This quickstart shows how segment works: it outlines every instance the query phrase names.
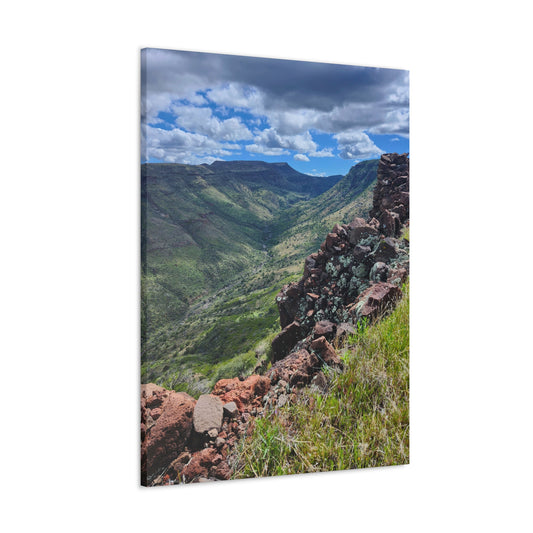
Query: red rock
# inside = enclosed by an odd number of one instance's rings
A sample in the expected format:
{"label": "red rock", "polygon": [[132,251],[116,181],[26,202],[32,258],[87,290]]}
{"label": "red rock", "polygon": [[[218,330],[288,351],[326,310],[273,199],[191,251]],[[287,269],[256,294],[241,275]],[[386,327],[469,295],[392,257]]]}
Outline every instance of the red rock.
{"label": "red rock", "polygon": [[341,362],[340,358],[335,351],[332,345],[322,336],[312,342],[310,346],[319,356],[322,361],[329,366],[341,366]]}
{"label": "red rock", "polygon": [[362,239],[369,236],[374,235],[378,235],[376,228],[367,224],[364,219],[360,218],[355,218],[349,225],[348,235],[350,244],[356,244]]}
{"label": "red rock", "polygon": [[258,375],[253,375],[241,382],[239,378],[227,379],[223,379],[217,382],[213,389],[212,394],[220,397],[223,403],[235,402],[240,412],[245,412],[255,407],[260,407],[263,396],[267,393],[270,388],[270,378]]}
{"label": "red rock", "polygon": [[288,356],[274,364],[267,374],[273,384],[281,380],[285,381],[292,385],[309,383],[313,375],[318,369],[320,365],[318,359],[315,354],[311,353],[304,349],[302,349],[288,355]]}
{"label": "red rock", "polygon": [[222,480],[229,480],[231,477],[232,471],[227,462],[224,460],[217,465],[211,468],[210,475],[215,478]]}
{"label": "red rock", "polygon": [[213,448],[206,448],[193,454],[191,460],[183,469],[181,473],[182,476],[186,482],[190,482],[201,477],[208,477],[211,468],[222,461],[222,456]]}
{"label": "red rock", "polygon": [[284,286],[280,292],[276,295],[276,301],[280,317],[280,324],[282,328],[288,326],[295,318],[298,311],[300,291],[299,285],[296,283],[291,283],[291,284]]}
{"label": "red rock", "polygon": [[384,282],[372,285],[358,296],[354,306],[351,308],[350,313],[358,320],[362,318],[366,318],[373,320],[393,308],[395,303],[401,296],[401,291],[397,286]]}
{"label": "red rock", "polygon": [[286,356],[300,339],[301,340],[304,336],[300,323],[294,321],[284,328],[273,340],[271,345],[272,349],[272,361],[275,362]]}
{"label": "red rock", "polygon": [[313,333],[315,338],[319,337],[324,336],[330,340],[335,334],[336,326],[333,322],[327,320],[323,320],[316,323],[313,329]]}
{"label": "red rock", "polygon": [[174,480],[179,474],[180,476],[183,469],[188,463],[191,459],[191,454],[188,452],[182,452],[169,466],[168,472]]}
{"label": "red rock", "polygon": [[[154,405],[153,396],[159,396],[162,401],[160,405],[161,414],[150,428],[146,430],[142,448],[141,476],[144,483],[157,474],[157,470],[170,464],[183,450],[191,434],[192,426],[192,417],[196,400],[187,394],[182,392],[167,391],[152,384],[141,386],[141,397],[147,400],[146,404]],[[151,410],[146,409],[148,416]]]}

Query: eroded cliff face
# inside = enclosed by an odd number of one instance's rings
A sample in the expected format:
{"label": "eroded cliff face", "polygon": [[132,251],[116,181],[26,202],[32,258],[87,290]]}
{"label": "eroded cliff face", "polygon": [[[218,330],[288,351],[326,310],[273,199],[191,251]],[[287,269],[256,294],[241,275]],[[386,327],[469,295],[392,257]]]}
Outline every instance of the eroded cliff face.
{"label": "eroded cliff face", "polygon": [[302,386],[310,385],[321,391],[326,391],[329,385],[322,370],[324,366],[342,368],[342,363],[334,347],[363,320],[371,322],[390,312],[401,295],[401,286],[409,274],[409,241],[403,236],[409,224],[409,162],[407,154],[385,154],[380,159],[372,209],[369,219],[355,218],[350,224],[334,226],[317,252],[304,259],[304,276],[297,282],[284,286],[276,297],[282,330],[272,342],[272,366],[264,376],[255,374],[245,379],[239,378],[219,380],[209,395],[202,395],[198,401],[188,395],[165,390],[152,384],[142,386],[141,415],[141,471],[143,485],[156,485],[230,479],[232,471],[232,456],[235,443],[251,432],[255,418],[264,416],[269,410],[289,403],[300,393]]}

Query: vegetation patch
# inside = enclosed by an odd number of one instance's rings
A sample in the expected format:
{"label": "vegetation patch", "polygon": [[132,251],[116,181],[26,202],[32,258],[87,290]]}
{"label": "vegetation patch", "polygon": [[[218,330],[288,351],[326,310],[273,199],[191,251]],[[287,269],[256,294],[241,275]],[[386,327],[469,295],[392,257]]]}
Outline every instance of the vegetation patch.
{"label": "vegetation patch", "polygon": [[409,285],[403,286],[403,297],[391,315],[369,327],[359,326],[357,333],[349,337],[341,354],[345,367],[341,374],[326,370],[330,383],[329,393],[323,394],[307,388],[302,390],[294,402],[271,412],[262,419],[257,419],[251,437],[242,441],[236,457],[234,477],[239,478],[303,473],[402,464],[409,463]]}

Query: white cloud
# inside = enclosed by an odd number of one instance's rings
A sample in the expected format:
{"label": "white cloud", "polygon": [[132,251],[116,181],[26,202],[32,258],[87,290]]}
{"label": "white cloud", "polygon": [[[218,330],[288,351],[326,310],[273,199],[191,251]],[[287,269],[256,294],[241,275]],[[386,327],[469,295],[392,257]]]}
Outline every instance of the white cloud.
{"label": "white cloud", "polygon": [[231,108],[253,110],[259,113],[263,108],[263,96],[257,88],[237,83],[229,83],[211,89],[207,91],[207,98],[213,102],[218,106],[225,106]]}
{"label": "white cloud", "polygon": [[[142,69],[143,89],[142,108],[143,124],[159,125],[158,112],[175,112],[178,128],[213,140],[213,152],[209,152],[209,143],[205,140],[189,149],[198,157],[218,157],[220,151],[229,151],[220,143],[253,140],[246,148],[251,153],[280,156],[295,152],[306,157],[336,157],[337,151],[317,145],[311,135],[311,130],[333,135],[337,139],[339,154],[343,159],[362,159],[378,155],[383,152],[362,132],[409,137],[409,72],[399,70],[357,67],[212,54],[151,49],[143,51]],[[243,120],[234,114],[235,110],[248,112],[251,116]],[[201,107],[210,102],[216,104],[218,117],[213,115],[210,107]],[[177,157],[178,149],[174,147],[167,157]],[[268,129],[250,131],[254,126],[266,125]],[[161,153],[163,147],[151,147]],[[228,118],[220,119],[224,111]]]}
{"label": "white cloud", "polygon": [[309,160],[309,159],[306,155],[302,154],[295,154],[294,157],[295,160],[300,161],[308,162]]}
{"label": "white cloud", "polygon": [[350,159],[357,160],[379,156],[383,151],[372,142],[368,135],[361,131],[347,131],[333,136],[337,139],[340,151],[339,156],[344,159]]}
{"label": "white cloud", "polygon": [[[307,130],[304,134],[296,135],[291,135],[281,136],[273,127],[259,132],[254,139],[254,146],[258,146],[270,150],[291,150],[302,153],[307,152],[315,152],[317,148],[317,144],[313,140],[310,133]],[[259,150],[251,150],[255,152]]]}
{"label": "white cloud", "polygon": [[332,148],[326,148],[318,151],[312,152],[311,151],[308,155],[311,157],[321,157],[319,158],[326,157],[334,157],[334,155],[332,152]]}
{"label": "white cloud", "polygon": [[206,135],[215,140],[222,141],[230,141],[249,140],[253,138],[252,134],[239,118],[234,117],[226,120],[221,120],[212,115],[212,110],[208,107],[197,107],[182,105],[173,105],[170,110],[176,115],[176,124],[181,127],[195,133]]}
{"label": "white cloud", "polygon": [[172,163],[198,164],[206,162],[211,162],[222,157],[232,155],[232,150],[239,150],[241,146],[230,143],[220,143],[204,135],[186,132],[177,128],[170,130],[166,130],[159,128],[147,127],[143,139],[143,148],[142,153],[149,159],[153,158]]}
{"label": "white cloud", "polygon": [[274,156],[287,155],[291,153],[286,150],[279,148],[268,148],[262,145],[254,143],[246,146],[246,150],[250,152],[259,153],[265,155]]}

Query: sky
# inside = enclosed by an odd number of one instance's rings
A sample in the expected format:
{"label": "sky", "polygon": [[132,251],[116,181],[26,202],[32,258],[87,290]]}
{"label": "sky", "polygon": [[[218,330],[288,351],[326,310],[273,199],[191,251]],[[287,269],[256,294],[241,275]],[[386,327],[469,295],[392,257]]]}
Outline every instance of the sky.
{"label": "sky", "polygon": [[356,163],[363,160],[379,158],[383,152],[409,152],[409,71],[389,69],[155,49],[144,49],[141,58],[141,162],[156,162],[194,164],[211,163],[216,160],[254,160],[272,162],[286,162],[298,171],[315,176],[344,175]]}

